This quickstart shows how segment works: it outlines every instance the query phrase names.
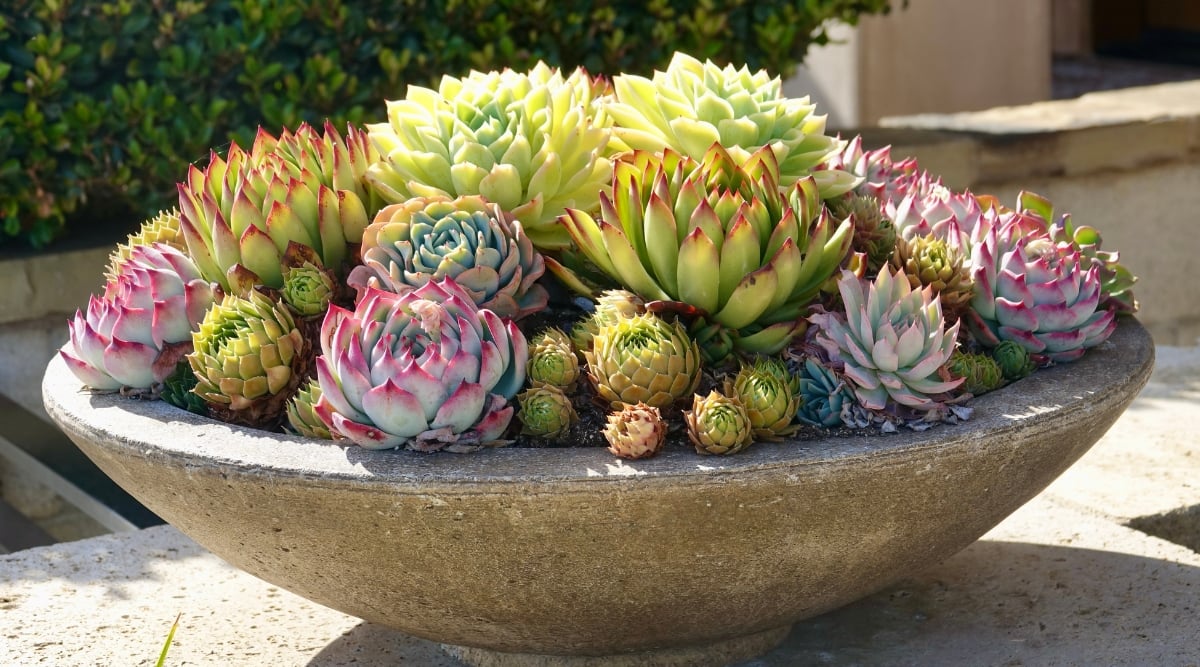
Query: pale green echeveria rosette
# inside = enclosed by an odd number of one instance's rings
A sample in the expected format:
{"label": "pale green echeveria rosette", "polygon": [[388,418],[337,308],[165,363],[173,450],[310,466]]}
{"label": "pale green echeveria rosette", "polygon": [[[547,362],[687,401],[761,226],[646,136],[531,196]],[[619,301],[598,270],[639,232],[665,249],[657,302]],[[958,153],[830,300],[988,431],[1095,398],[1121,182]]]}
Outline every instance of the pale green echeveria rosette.
{"label": "pale green echeveria rosette", "polygon": [[59,352],[69,369],[88,387],[95,390],[147,390],[163,382],[175,369],[176,364],[191,350],[192,330],[198,327],[219,291],[203,277],[192,260],[176,248],[156,242],[131,247],[115,269],[115,274],[106,284],[103,295],[90,297],[86,312],[78,310],[69,324],[69,339]]}
{"label": "pale green echeveria rosette", "polygon": [[683,303],[685,314],[719,326],[733,338],[728,346],[720,336],[704,336],[715,345],[706,349],[715,362],[732,350],[768,354],[778,353],[803,328],[802,314],[850,252],[854,224],[848,219],[837,222],[823,205],[814,180],[806,176],[782,193],[777,184],[778,169],[773,152],[763,149],[744,162],[738,162],[721,146],[713,145],[700,163],[670,150],[658,155],[639,151],[615,166],[612,195],[602,194],[598,220],[587,211],[572,209],[560,219],[583,255],[605,273],[646,300]]}
{"label": "pale green echeveria rosette", "polygon": [[914,291],[904,273],[885,266],[864,293],[863,281],[846,272],[837,284],[845,307],[845,313],[830,312],[814,315],[809,319],[820,328],[814,341],[827,351],[832,359],[844,363],[844,375],[852,385],[859,403],[869,410],[885,410],[890,402],[920,411],[928,410],[936,406],[935,396],[948,392],[961,384],[962,379],[945,381],[939,372],[955,351],[959,322],[945,329],[940,301],[929,288]]}
{"label": "pale green echeveria rosette", "polygon": [[852,190],[861,180],[847,171],[835,168],[816,169],[841,149],[841,141],[825,135],[826,116],[817,114],[808,97],[793,99],[783,96],[780,78],[769,76],[766,71],[751,72],[748,68],[721,67],[710,61],[702,62],[683,53],[676,53],[665,71],[656,71],[652,79],[631,75],[614,76],[615,101],[605,107],[614,122],[612,141],[615,151],[642,150],[653,152],[669,149],[700,161],[714,143],[723,145],[737,163],[744,163],[761,148],[767,147],[779,162],[779,185],[786,187],[807,176],[813,177],[822,198],[832,198]]}
{"label": "pale green echeveria rosette", "polygon": [[528,343],[514,323],[476,305],[470,295],[450,278],[443,278],[401,295],[369,288],[352,311],[332,305],[321,328],[321,354],[317,359],[317,376],[322,394],[313,409],[336,439],[345,439],[368,449],[406,448],[426,452],[441,450],[464,452],[504,444],[501,438],[515,411],[509,402],[524,385]]}
{"label": "pale green echeveria rosette", "polygon": [[336,290],[336,284],[329,271],[309,260],[301,260],[296,265],[286,264],[283,268],[283,284],[280,294],[283,301],[299,317],[313,317],[324,313],[334,298]]}
{"label": "pale green echeveria rosette", "polygon": [[343,276],[343,263],[350,259],[349,245],[361,242],[363,230],[380,205],[379,197],[367,188],[364,179],[368,165],[379,158],[362,132],[350,126],[344,139],[327,123],[324,134],[305,124],[294,133],[284,132],[278,139],[261,129],[249,152],[233,143],[224,158],[213,153],[206,168],[190,167],[186,181],[178,185],[182,236],[190,253],[206,278],[221,285],[227,293],[245,294],[258,285],[278,289],[283,285],[284,258],[291,242],[311,249],[324,267]]}
{"label": "pale green echeveria rosette", "polygon": [[1085,258],[1070,241],[1057,241],[1046,228],[1046,221],[1035,214],[1009,211],[1001,215],[998,224],[977,230],[973,241],[972,276],[976,285],[970,308],[964,316],[973,337],[987,348],[995,347],[1002,341],[1014,341],[1026,349],[1038,364],[1070,361],[1081,357],[1085,350],[1106,341],[1116,327],[1115,310],[1101,306],[1103,295],[1100,264]]}
{"label": "pale green echeveria rosette", "polygon": [[464,196],[452,200],[446,197],[417,197],[402,203],[385,206],[363,233],[361,251],[363,264],[351,270],[347,283],[361,295],[370,287],[401,294],[433,281],[448,277],[469,293],[476,304],[506,318],[518,319],[543,309],[548,301],[548,293],[537,281],[545,271],[544,259],[535,249],[519,223],[497,206],[478,196]]}
{"label": "pale green echeveria rosette", "polygon": [[369,136],[384,159],[369,170],[368,179],[390,202],[399,203],[415,197],[456,197],[479,194],[519,220],[534,245],[542,251],[566,249],[571,238],[554,222],[566,207],[594,210],[601,191],[609,185],[613,166],[605,154],[610,135],[609,120],[600,108],[604,87],[579,68],[565,77],[559,70],[540,63],[528,72],[473,72],[463,78],[444,76],[437,90],[410,85],[404,100],[388,101],[388,122],[368,125]]}
{"label": "pale green echeveria rosette", "polygon": [[257,291],[252,291],[245,297],[227,295],[210,309],[192,336],[194,350],[187,358],[198,382],[193,391],[208,403],[211,411],[223,421],[261,428],[275,428],[283,417],[287,402],[311,369],[311,351],[289,310],[282,304]]}

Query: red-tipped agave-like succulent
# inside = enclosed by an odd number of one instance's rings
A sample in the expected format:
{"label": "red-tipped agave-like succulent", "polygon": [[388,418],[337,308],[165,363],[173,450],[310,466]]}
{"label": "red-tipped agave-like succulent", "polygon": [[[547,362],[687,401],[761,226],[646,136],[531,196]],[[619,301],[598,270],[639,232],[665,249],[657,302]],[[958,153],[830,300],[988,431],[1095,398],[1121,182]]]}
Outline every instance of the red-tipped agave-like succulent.
{"label": "red-tipped agave-like succulent", "polygon": [[430,282],[401,296],[369,287],[353,311],[331,306],[321,329],[321,354],[316,363],[322,396],[313,409],[336,438],[347,439],[366,448],[381,449],[402,447],[420,451],[467,451],[498,443],[514,413],[510,400],[523,386],[528,352],[526,340],[515,324],[476,306],[470,295],[450,278]]}
{"label": "red-tipped agave-like succulent", "polygon": [[74,374],[89,387],[96,390],[145,389],[163,381],[174,369],[177,362],[190,350],[191,332],[204,317],[214,298],[214,287],[203,278],[193,261],[177,249],[161,243],[131,247],[128,259],[121,263],[112,279],[107,283],[103,296],[91,296],[86,313],[78,311],[69,325],[71,339],[59,352]]}

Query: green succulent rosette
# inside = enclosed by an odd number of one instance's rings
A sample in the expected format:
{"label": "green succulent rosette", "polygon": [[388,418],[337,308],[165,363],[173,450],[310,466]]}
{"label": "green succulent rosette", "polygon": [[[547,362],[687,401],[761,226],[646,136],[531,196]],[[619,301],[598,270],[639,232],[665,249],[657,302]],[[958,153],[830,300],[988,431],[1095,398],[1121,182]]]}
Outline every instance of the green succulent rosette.
{"label": "green succulent rosette", "polygon": [[1037,365],[1025,348],[1015,341],[1002,341],[991,350],[991,354],[998,364],[1005,379],[1011,382],[1027,377],[1036,370]]}
{"label": "green succulent rosette", "polygon": [[565,333],[558,329],[552,328],[541,333],[531,341],[526,376],[529,383],[534,386],[555,386],[568,392],[573,391],[581,374],[579,360],[574,351],[572,343]]}
{"label": "green succulent rosette", "polygon": [[692,409],[684,412],[687,435],[695,447],[697,452],[702,454],[727,455],[738,453],[753,443],[753,430],[747,410],[737,399],[712,391],[705,398],[695,394]]}
{"label": "green succulent rosette", "polygon": [[649,313],[628,318],[619,318],[614,324],[602,326],[593,340],[592,349],[584,353],[587,362],[589,379],[601,398],[618,410],[622,405],[642,403],[662,409],[670,407],[693,392],[699,383],[701,367],[699,348],[681,325]]}
{"label": "green succulent rosette", "polygon": [[800,403],[798,388],[792,382],[783,363],[774,358],[759,358],[753,365],[743,366],[734,378],[725,382],[725,394],[736,398],[745,408],[756,437],[761,440],[776,440],[795,432],[797,427],[792,424]]}
{"label": "green succulent rosette", "polygon": [[[778,186],[778,167],[773,152],[761,150],[742,163],[720,146],[714,144],[700,163],[670,150],[658,155],[640,151],[616,165],[611,196],[602,194],[598,219],[585,210],[571,209],[560,219],[583,255],[604,272],[647,301],[678,302],[689,316],[698,316],[731,332],[733,350],[775,355],[802,329],[801,315],[849,253],[854,228],[851,220],[835,221],[822,204],[814,179],[805,177],[782,193]],[[709,349],[709,356],[716,360],[720,354]],[[560,271],[562,267],[550,262],[551,270]]]}
{"label": "green succulent rosette", "polygon": [[578,421],[578,416],[573,407],[570,399],[560,388],[552,386],[536,386],[515,396],[519,406],[517,416],[522,425],[521,433],[550,440],[559,439],[568,433],[572,425]]}
{"label": "green succulent rosette", "polygon": [[388,102],[388,122],[368,125],[369,135],[383,158],[369,170],[369,179],[388,201],[399,203],[415,197],[449,197],[481,195],[518,219],[535,246],[542,250],[559,250],[570,246],[570,237],[554,222],[567,206],[591,211],[598,203],[599,194],[609,183],[613,165],[605,154],[610,135],[609,122],[600,107],[605,84],[592,80],[582,68],[566,76],[541,62],[530,71],[474,72],[463,78],[444,76],[436,90],[411,85],[404,99]]}
{"label": "green succulent rosette", "polygon": [[665,71],[656,72],[651,79],[633,75],[618,75],[613,78],[615,101],[605,108],[613,120],[613,151],[643,150],[654,153],[669,149],[699,161],[715,143],[725,147],[736,162],[745,163],[760,149],[767,148],[779,163],[779,184],[786,187],[806,176],[814,177],[822,198],[832,198],[851,191],[861,180],[841,169],[815,169],[841,150],[841,141],[825,135],[826,117],[817,113],[807,97],[794,99],[783,96],[781,80],[762,70],[753,73],[747,68],[721,67],[710,61],[702,62],[683,53],[676,53]]}
{"label": "green succulent rosette", "polygon": [[130,234],[125,242],[119,244],[110,255],[105,274],[107,282],[115,281],[120,273],[120,267],[130,259],[134,247],[147,246],[157,243],[167,245],[186,253],[186,247],[181,235],[178,209],[169,211],[161,211],[153,218],[144,221],[137,232]]}
{"label": "green succulent rosette", "polygon": [[312,409],[322,395],[319,383],[314,377],[309,382],[301,386],[294,396],[286,403],[286,418],[285,429],[298,435],[320,439],[333,439],[328,427]]}
{"label": "green succulent rosette", "polygon": [[257,292],[250,292],[246,298],[228,294],[210,309],[198,329],[192,334],[194,350],[187,358],[198,382],[193,391],[208,403],[211,411],[223,421],[265,428],[276,427],[284,412],[286,403],[309,370],[311,355],[305,340],[286,307]]}
{"label": "green succulent rosette", "polygon": [[948,369],[951,375],[963,379],[960,389],[976,396],[984,394],[999,388],[1005,384],[1005,378],[1000,366],[992,357],[985,354],[970,353],[955,351],[948,364]]}
{"label": "green succulent rosette", "polygon": [[856,399],[852,388],[836,373],[812,357],[808,357],[801,368],[799,378],[799,388],[801,401],[796,415],[799,420],[812,426],[823,427],[836,427],[844,424],[841,415],[844,406],[855,404]]}
{"label": "green succulent rosette", "polygon": [[336,285],[328,271],[310,261],[304,261],[297,266],[285,266],[283,270],[283,283],[281,294],[284,303],[301,317],[310,317],[325,313],[334,297]]}
{"label": "green succulent rosette", "polygon": [[323,266],[339,274],[348,255],[348,244],[358,244],[370,218],[380,206],[379,197],[364,185],[367,166],[378,159],[365,134],[351,127],[344,139],[327,123],[324,134],[305,124],[294,133],[284,132],[278,139],[261,129],[250,151],[233,144],[223,158],[214,152],[204,170],[192,165],[184,183],[179,184],[180,228],[187,249],[206,279],[218,283],[226,293],[245,294],[257,286],[281,289],[285,254],[292,243],[308,248]]}

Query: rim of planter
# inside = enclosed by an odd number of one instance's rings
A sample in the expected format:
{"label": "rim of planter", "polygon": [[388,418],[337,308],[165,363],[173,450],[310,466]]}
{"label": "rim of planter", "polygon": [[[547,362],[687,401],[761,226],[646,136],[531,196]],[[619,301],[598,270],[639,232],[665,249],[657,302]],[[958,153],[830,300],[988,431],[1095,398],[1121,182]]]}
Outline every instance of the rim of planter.
{"label": "rim of planter", "polygon": [[787,466],[839,466],[870,458],[911,456],[915,451],[976,445],[1010,433],[1052,425],[1078,411],[1130,400],[1151,376],[1154,359],[1153,340],[1136,319],[1123,318],[1111,338],[1076,361],[1047,368],[1002,389],[972,400],[973,418],[959,425],[937,425],[922,433],[904,428],[897,434],[837,436],[804,441],[760,442],[733,456],[700,456],[689,448],[670,447],[654,458],[634,461],[620,460],[601,447],[495,448],[464,455],[388,450],[374,451],[340,443],[250,429],[199,416],[159,401],[141,401],[117,395],[86,392],[58,356],[50,362],[42,385],[46,412],[69,434],[181,465],[217,465],[309,484],[351,481],[366,485],[383,484],[391,487],[417,485],[423,490],[445,485],[463,491],[463,484],[558,483],[602,484],[637,477],[645,483],[667,482],[694,475],[726,475]]}

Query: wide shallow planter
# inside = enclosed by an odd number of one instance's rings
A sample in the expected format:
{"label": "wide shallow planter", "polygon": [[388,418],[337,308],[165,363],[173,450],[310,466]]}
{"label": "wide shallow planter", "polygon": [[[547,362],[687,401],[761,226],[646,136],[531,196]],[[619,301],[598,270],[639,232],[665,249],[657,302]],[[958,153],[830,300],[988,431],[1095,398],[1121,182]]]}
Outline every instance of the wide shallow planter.
{"label": "wide shallow planter", "polygon": [[1111,339],[1075,363],[1054,367],[975,401],[975,417],[965,424],[886,436],[835,438],[803,443],[758,444],[733,457],[702,457],[678,447],[645,462],[622,462],[601,449],[498,449],[467,455],[376,452],[245,429],[194,416],[164,404],[85,393],[60,360],[51,362],[44,381],[45,406],[53,419],[107,474],[166,520],[227,561],[263,579],[338,610],[451,646],[451,652],[475,664],[528,664],[529,655],[606,656],[630,664],[719,664],[764,652],[785,636],[790,624],[851,602],[962,549],[1044,488],[1102,436],[1146,383],[1153,366],[1153,341],[1133,320],[1123,322]]}

